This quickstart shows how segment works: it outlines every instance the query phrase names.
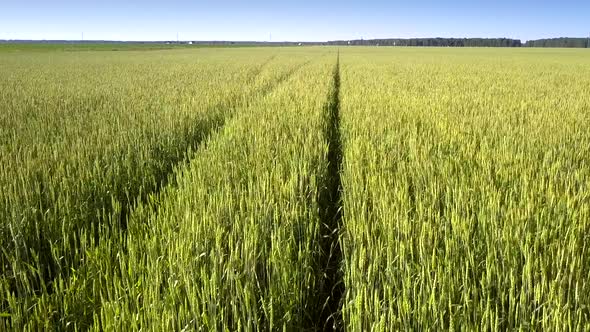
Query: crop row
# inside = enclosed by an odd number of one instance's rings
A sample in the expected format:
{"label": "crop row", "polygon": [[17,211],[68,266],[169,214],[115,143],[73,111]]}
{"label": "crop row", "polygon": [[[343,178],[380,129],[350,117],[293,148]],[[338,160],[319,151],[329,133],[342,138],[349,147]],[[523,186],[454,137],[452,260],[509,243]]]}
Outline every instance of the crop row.
{"label": "crop row", "polygon": [[[64,54],[28,58],[4,56],[8,66],[4,68],[0,91],[1,127],[0,197],[1,293],[11,295],[1,298],[0,312],[10,311],[14,320],[31,318],[30,307],[42,311],[44,298],[58,292],[76,276],[76,269],[88,263],[87,251],[99,243],[112,241],[104,234],[125,229],[128,215],[138,200],[142,201],[167,183],[174,167],[190,156],[199,143],[242,107],[265,95],[305,63],[306,57],[291,58],[266,52],[244,54],[233,52],[214,54],[203,51],[197,59],[192,53],[163,53],[161,58],[140,53],[133,57],[120,58],[114,55],[92,55],[77,59]],[[61,315],[52,305],[45,319]]]}
{"label": "crop row", "polygon": [[446,53],[442,50],[419,51],[372,51],[360,50],[343,55],[341,101],[343,160],[343,226],[341,231],[345,292],[343,304],[343,317],[348,330],[513,330],[587,330],[590,326],[590,194],[590,112],[588,60],[564,57],[558,62],[548,55],[514,54],[490,54],[491,51],[467,50],[460,54]]}
{"label": "crop row", "polygon": [[101,275],[114,275],[99,288],[110,291],[102,296],[100,313],[94,321],[94,329],[127,330],[148,326],[155,330],[203,329],[208,330],[224,330],[291,329],[309,324],[319,304],[317,289],[322,280],[320,272],[321,254],[317,249],[321,239],[318,198],[326,173],[325,106],[327,94],[330,88],[333,58],[314,61],[268,95],[243,110],[203,147],[186,168],[177,173],[177,183],[153,202],[158,208],[141,207],[131,216],[126,248],[112,271],[102,271]]}

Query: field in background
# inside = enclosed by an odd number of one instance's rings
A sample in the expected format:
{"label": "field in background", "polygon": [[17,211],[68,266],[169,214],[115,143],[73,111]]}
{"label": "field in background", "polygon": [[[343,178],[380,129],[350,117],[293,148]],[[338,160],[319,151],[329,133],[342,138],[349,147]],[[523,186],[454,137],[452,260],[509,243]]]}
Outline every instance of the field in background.
{"label": "field in background", "polygon": [[136,51],[147,50],[158,50],[188,47],[190,45],[165,44],[167,43],[155,44],[143,44],[113,43],[90,43],[86,44],[66,43],[0,43],[0,52],[50,52],[63,51],[67,52],[88,51],[127,51],[132,50]]}
{"label": "field in background", "polygon": [[[231,42],[216,41],[206,42],[191,42],[183,41],[177,42],[173,41],[167,42],[111,42],[107,41],[103,42],[92,41],[80,43],[76,42],[57,42],[53,41],[49,42],[8,42],[0,40],[0,53],[11,52],[70,52],[93,51],[139,51],[162,50],[176,50],[187,49],[197,50],[201,48],[247,48],[286,47],[298,47],[303,46],[293,42],[249,42],[245,41]],[[321,43],[316,43],[308,46],[314,46]]]}
{"label": "field in background", "polygon": [[308,330],[329,329],[363,330],[519,329],[590,329],[590,77],[590,58],[585,50],[543,49],[435,49],[357,47],[245,48],[199,48],[193,49],[66,52],[62,48],[14,49],[0,45],[0,329],[11,330]]}

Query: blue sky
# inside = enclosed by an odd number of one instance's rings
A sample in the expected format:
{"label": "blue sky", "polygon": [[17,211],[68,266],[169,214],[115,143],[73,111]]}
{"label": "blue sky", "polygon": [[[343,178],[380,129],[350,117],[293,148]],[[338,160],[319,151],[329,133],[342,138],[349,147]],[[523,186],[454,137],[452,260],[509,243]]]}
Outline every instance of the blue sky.
{"label": "blue sky", "polygon": [[527,0],[468,1],[464,0],[444,1],[425,0],[403,1],[319,1],[269,1],[263,0],[241,1],[220,0],[216,1],[163,1],[139,0],[117,1],[110,0],[96,1],[0,0],[0,39],[80,39],[84,32],[84,39],[123,40],[175,40],[178,32],[180,40],[245,40],[268,41],[320,41],[342,39],[401,37],[505,37],[525,40],[561,36],[584,37],[590,33],[590,0],[533,1]]}

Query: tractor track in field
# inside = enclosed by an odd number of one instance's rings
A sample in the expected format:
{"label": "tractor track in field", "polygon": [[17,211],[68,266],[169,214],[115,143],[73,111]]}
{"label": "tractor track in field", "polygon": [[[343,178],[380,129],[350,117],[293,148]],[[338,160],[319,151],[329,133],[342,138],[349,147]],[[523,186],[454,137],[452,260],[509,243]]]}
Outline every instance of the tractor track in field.
{"label": "tractor track in field", "polygon": [[[249,108],[252,104],[252,100],[256,100],[265,98],[305,67],[313,61],[310,59],[287,71],[274,80],[265,84],[251,95],[260,95],[256,98],[249,98],[243,101],[235,100],[229,103],[231,109]],[[174,186],[173,176],[175,168],[179,165],[184,162],[183,168],[189,166],[192,155],[187,155],[184,159],[180,160],[175,164],[171,165],[170,171],[156,191],[151,192],[150,195],[158,196],[167,186]],[[236,116],[238,112],[232,111],[229,115],[218,119],[219,122],[209,131],[200,136],[202,138],[195,142],[192,147],[193,151],[197,151],[201,143],[223,128],[225,124]],[[121,218],[121,223],[125,222],[125,227],[121,232],[124,238],[127,238],[127,234],[126,227],[129,216],[138,205],[144,203],[148,202],[148,194],[135,204],[127,205],[128,212]],[[272,56],[269,60],[265,61],[255,72],[249,81],[251,84],[255,82],[256,78],[261,74],[265,66],[273,60],[276,56]],[[121,247],[119,248],[123,253],[127,253],[126,240],[120,242]],[[158,208],[157,204],[149,204],[148,208],[155,212]],[[216,105],[215,107],[228,106],[226,105]],[[89,316],[90,322],[92,321],[91,315]],[[95,311],[90,312],[92,315]]]}
{"label": "tractor track in field", "polygon": [[[156,196],[172,183],[175,168],[184,163],[185,168],[190,163],[191,155],[186,155],[182,158],[168,162],[169,166],[160,178],[159,186],[153,190],[138,196],[139,200],[135,203],[123,204],[119,222],[122,229],[122,233],[126,233],[128,218],[137,205],[147,202],[150,195]],[[224,127],[226,123],[236,115],[236,111],[232,111],[228,116],[220,116],[209,120],[215,124],[210,128],[212,129],[201,132],[190,139],[192,143],[186,148],[196,152],[200,148],[201,143]],[[254,92],[252,95],[261,95],[257,99],[266,97],[287,80],[312,61],[308,60],[281,75],[277,79],[267,83]],[[237,98],[233,100],[215,105],[208,109],[212,111],[222,108],[238,109],[243,108],[248,108],[251,104],[251,99],[241,101]],[[248,82],[253,83],[262,72],[266,66],[277,57],[273,55],[259,66],[253,73]],[[158,206],[152,206],[154,210]]]}
{"label": "tractor track in field", "polygon": [[[270,94],[277,88],[300,70],[309,64],[312,60],[310,59],[280,75],[277,79],[265,84],[257,90],[253,92],[252,96],[260,95],[259,98],[250,98],[240,101],[238,97],[233,100],[215,105],[209,108],[211,114],[221,108],[237,109],[250,107],[252,100],[264,98]],[[197,151],[202,142],[225,126],[225,124],[235,116],[237,112],[233,111],[227,116],[220,116],[209,120],[214,123],[210,130],[202,131],[190,139],[192,143],[187,148],[187,150]],[[141,196],[139,203],[145,203],[150,195],[158,195],[165,187],[169,185],[176,167],[184,162],[187,166],[192,156],[188,155],[169,162],[169,166],[160,178],[160,182],[156,189]],[[133,204],[126,204],[121,208],[126,210],[120,214],[120,225],[124,231],[127,229],[127,224],[128,218],[131,212],[138,203]],[[266,66],[276,58],[275,54],[265,61],[255,70],[248,81],[251,85],[256,79],[262,72]]]}
{"label": "tractor track in field", "polygon": [[343,209],[341,199],[342,186],[341,179],[342,149],[340,126],[340,57],[338,53],[333,73],[333,87],[329,96],[326,108],[328,123],[325,134],[329,144],[327,174],[325,188],[319,198],[321,225],[321,253],[320,263],[324,268],[322,272],[322,282],[320,292],[320,303],[321,307],[317,309],[318,316],[314,318],[315,322],[309,329],[328,331],[343,331],[341,315],[341,302],[344,291],[344,286],[340,267],[342,256],[339,240],[339,229],[342,221]]}
{"label": "tractor track in field", "polygon": [[[278,87],[283,83],[293,76],[293,75],[313,61],[310,59],[304,62],[300,65],[290,70],[279,76],[277,80],[268,84],[264,86],[260,89],[260,93],[264,98],[270,94]],[[246,104],[249,106],[249,103]]]}
{"label": "tractor track in field", "polygon": [[[158,182],[153,190],[143,193],[137,193],[131,196],[139,199],[138,202],[129,201],[122,205],[119,220],[119,226],[123,231],[127,231],[127,226],[128,218],[131,212],[138,203],[145,203],[150,195],[157,195],[164,188],[169,185],[170,181],[172,180],[170,176],[174,173],[174,169],[179,165],[190,160],[191,155],[186,155],[167,158],[168,162],[164,170],[158,177]],[[213,124],[210,129],[196,132],[189,139],[190,144],[188,145],[186,150],[196,151],[203,141],[224,126],[227,121],[235,115],[231,114],[227,116],[219,116],[213,117],[208,121]],[[235,98],[228,101],[221,102],[208,108],[206,113],[213,114],[218,114],[220,109],[236,109],[245,106],[240,103],[239,98]],[[265,67],[275,59],[277,55],[272,55],[253,70],[250,74],[247,80],[249,84],[253,84],[263,71]],[[260,89],[261,93],[265,95],[272,91],[274,85],[278,85],[282,77],[276,82],[271,82]],[[188,132],[188,127],[183,129]]]}

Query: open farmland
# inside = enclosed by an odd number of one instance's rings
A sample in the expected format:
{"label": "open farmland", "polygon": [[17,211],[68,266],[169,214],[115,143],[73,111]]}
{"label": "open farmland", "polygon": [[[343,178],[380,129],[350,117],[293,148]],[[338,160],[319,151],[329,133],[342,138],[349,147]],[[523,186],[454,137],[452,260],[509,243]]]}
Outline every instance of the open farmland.
{"label": "open farmland", "polygon": [[484,330],[587,330],[590,326],[590,112],[590,59],[587,52],[549,51],[532,52],[478,49],[458,51],[436,49],[404,52],[359,50],[342,57],[341,122],[344,161],[342,170],[344,219],[341,232],[345,286],[344,319],[349,330],[447,329]]}
{"label": "open farmland", "polygon": [[353,331],[428,330],[590,330],[590,153],[590,54],[585,50],[430,49],[349,47],[279,47],[105,51],[0,51],[0,330],[172,331],[177,330],[308,330],[341,329]]}

